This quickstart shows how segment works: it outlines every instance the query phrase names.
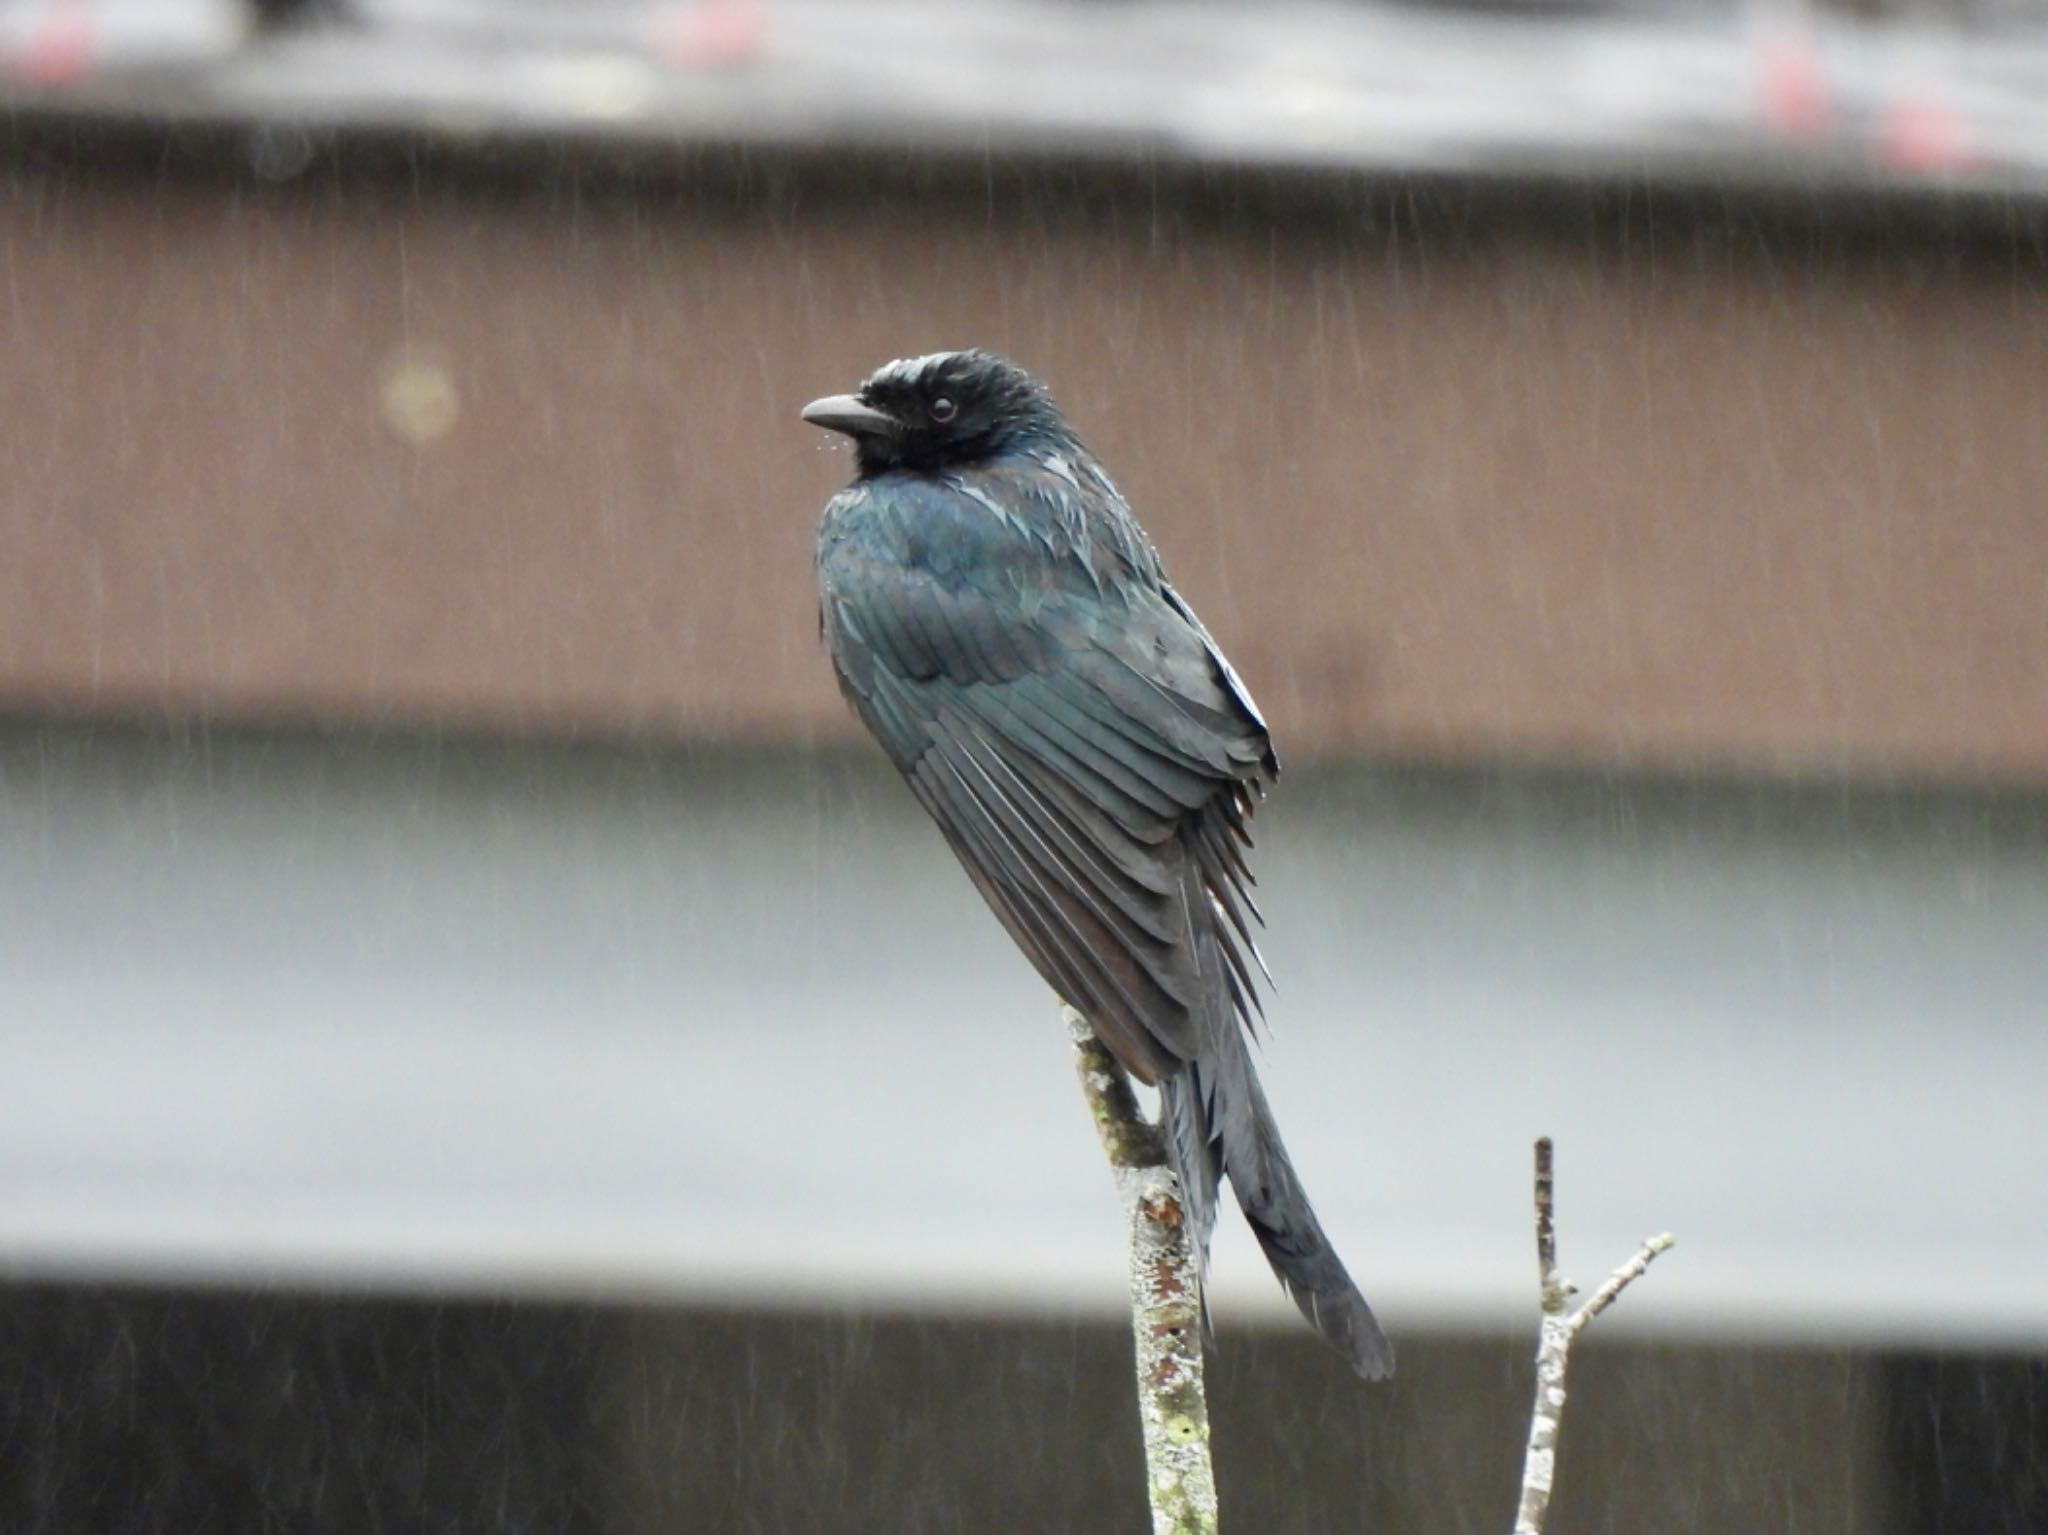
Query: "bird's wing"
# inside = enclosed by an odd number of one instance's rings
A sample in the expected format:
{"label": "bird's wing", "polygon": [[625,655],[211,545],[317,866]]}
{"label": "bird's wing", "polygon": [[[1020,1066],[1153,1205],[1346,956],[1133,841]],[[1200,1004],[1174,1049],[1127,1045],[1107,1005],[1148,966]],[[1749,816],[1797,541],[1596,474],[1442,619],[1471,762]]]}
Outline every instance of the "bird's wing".
{"label": "bird's wing", "polygon": [[1161,584],[1136,580],[1108,585],[1058,545],[988,524],[973,535],[1000,541],[979,558],[906,560],[890,540],[841,540],[821,558],[826,636],[844,688],[1028,959],[1065,998],[1081,1008],[1127,1068],[1149,1082],[1199,1050],[1198,1018],[1214,1001],[1198,935],[1219,931],[1238,1010],[1249,1017],[1247,816],[1272,759],[1265,731],[1204,631]]}

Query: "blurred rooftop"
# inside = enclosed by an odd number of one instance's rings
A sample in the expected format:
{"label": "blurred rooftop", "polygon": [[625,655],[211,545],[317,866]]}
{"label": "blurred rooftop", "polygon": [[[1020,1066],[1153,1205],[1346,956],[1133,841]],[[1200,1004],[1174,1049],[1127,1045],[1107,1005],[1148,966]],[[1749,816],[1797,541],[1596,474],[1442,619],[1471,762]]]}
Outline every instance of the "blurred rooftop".
{"label": "blurred rooftop", "polygon": [[1821,9],[1781,3],[1453,4],[1043,0],[706,0],[558,5],[535,0],[373,0],[245,6],[230,0],[7,0],[0,4],[0,100],[15,110],[246,126],[265,130],[258,157],[287,168],[299,153],[293,133],[342,128],[421,130],[454,138],[569,135],[660,146],[696,143],[942,151],[1039,150],[1080,157],[1535,177],[1625,176],[1726,187],[1960,188],[2036,198],[2048,189],[2048,18],[2032,3]]}

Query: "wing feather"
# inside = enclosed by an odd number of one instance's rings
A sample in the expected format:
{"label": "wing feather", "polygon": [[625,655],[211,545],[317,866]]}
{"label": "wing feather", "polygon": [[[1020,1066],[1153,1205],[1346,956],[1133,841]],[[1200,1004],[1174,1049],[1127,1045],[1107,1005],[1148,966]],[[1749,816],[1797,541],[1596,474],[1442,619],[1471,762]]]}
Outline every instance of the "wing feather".
{"label": "wing feather", "polygon": [[1070,1001],[1086,996],[1089,1017],[1110,1037],[1139,1058],[1149,1081],[1176,1058],[1161,1055],[1150,1021],[1171,1009],[1174,999],[1160,994],[1158,976],[1139,956],[1140,944],[1116,930],[1113,914],[1034,834],[973,760],[957,717],[943,718],[925,774],[944,808],[940,821],[983,852],[982,872],[1005,894],[1001,905],[1030,935],[1038,950],[1059,957],[1055,972]]}
{"label": "wing feather", "polygon": [[1141,580],[1110,587],[1055,548],[985,514],[920,503],[918,536],[1007,540],[978,557],[914,558],[903,538],[830,541],[820,560],[825,589],[824,628],[843,687],[1031,964],[1088,1017],[1126,1066],[1148,1082],[1196,1056],[1220,1004],[1250,1027],[1261,1006],[1248,957],[1257,963],[1246,823],[1262,780],[1277,770],[1264,726],[1202,627],[1162,582]]}

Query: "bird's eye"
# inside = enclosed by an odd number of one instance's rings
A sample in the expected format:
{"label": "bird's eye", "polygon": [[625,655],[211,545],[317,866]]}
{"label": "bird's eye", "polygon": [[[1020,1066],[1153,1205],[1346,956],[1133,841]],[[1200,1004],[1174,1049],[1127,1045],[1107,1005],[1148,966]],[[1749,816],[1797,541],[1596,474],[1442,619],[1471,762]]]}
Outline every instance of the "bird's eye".
{"label": "bird's eye", "polygon": [[942,423],[948,422],[956,417],[958,409],[956,402],[949,397],[940,396],[931,400],[928,406],[928,413],[933,420]]}

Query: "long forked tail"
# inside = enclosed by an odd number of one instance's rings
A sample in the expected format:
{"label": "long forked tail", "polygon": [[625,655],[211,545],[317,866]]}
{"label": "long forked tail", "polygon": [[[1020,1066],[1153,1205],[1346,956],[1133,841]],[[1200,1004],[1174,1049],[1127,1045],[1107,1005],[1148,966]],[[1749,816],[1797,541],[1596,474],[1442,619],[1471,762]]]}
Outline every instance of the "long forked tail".
{"label": "long forked tail", "polygon": [[1212,1031],[1203,1054],[1161,1083],[1162,1111],[1169,1151],[1205,1268],[1219,1177],[1228,1176],[1240,1206],[1276,1276],[1310,1324],[1367,1379],[1382,1379],[1393,1373],[1394,1349],[1327,1238],[1295,1173],[1259,1083],[1245,1039],[1233,1016]]}

